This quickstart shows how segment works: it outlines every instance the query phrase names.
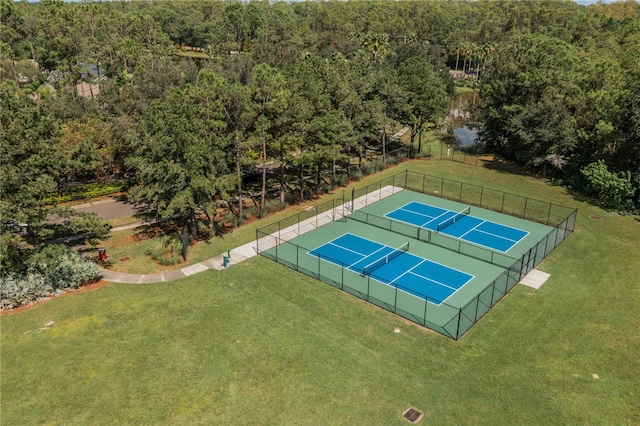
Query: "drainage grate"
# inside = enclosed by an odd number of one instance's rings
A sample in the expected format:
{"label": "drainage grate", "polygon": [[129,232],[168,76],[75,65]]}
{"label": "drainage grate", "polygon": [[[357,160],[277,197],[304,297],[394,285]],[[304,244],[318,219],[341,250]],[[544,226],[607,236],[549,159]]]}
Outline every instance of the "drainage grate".
{"label": "drainage grate", "polygon": [[414,424],[418,423],[422,418],[424,414],[420,411],[414,408],[409,408],[403,413],[403,417],[411,423]]}

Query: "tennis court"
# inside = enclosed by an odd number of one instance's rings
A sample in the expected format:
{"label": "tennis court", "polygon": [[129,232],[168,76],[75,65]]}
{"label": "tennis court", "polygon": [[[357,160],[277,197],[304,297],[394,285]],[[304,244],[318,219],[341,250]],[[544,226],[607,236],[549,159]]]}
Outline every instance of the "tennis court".
{"label": "tennis court", "polygon": [[[425,193],[428,175],[422,176],[423,193],[396,186],[399,182],[407,185],[411,177],[407,171],[404,182],[401,174],[388,180],[394,185],[376,184],[373,190],[364,189],[358,198],[353,190],[350,198],[343,196],[308,213],[303,212],[256,231],[258,253],[375,305],[455,339],[459,338],[572,232],[575,221],[576,210],[478,187],[458,185],[455,200]],[[442,181],[432,193],[451,192],[449,183]]]}
{"label": "tennis court", "polygon": [[346,233],[310,251],[309,254],[340,266],[346,265],[347,269],[369,276],[378,281],[401,290],[437,305],[438,306],[475,277],[468,274],[408,252],[409,246],[408,242],[397,248],[394,248],[378,242],[349,233]]}
{"label": "tennis court", "polygon": [[527,231],[522,230],[470,215],[471,208],[467,207],[463,210],[458,212],[414,201],[385,214],[385,217],[416,226],[441,233],[497,251],[506,253],[528,235]]}

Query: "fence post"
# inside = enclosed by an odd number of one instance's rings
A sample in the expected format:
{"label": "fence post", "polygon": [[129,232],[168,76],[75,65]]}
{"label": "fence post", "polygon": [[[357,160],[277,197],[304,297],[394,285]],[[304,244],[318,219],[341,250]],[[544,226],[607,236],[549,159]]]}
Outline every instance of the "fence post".
{"label": "fence post", "polygon": [[500,213],[502,213],[504,209],[504,205],[505,197],[506,193],[504,191],[503,194],[501,208]]}
{"label": "fence post", "polygon": [[526,212],[528,204],[528,197],[526,197],[525,200],[525,204],[523,214],[523,218],[526,218]]}
{"label": "fence post", "polygon": [[423,326],[426,326],[427,316],[427,312],[428,298],[429,297],[425,296],[425,304],[424,313]]}
{"label": "fence post", "polygon": [[298,213],[297,216],[297,225],[298,231],[297,229],[297,234],[300,235],[300,213]]}
{"label": "fence post", "polygon": [[366,299],[368,303],[370,300],[370,277],[368,277],[367,284],[367,295]]}
{"label": "fence post", "polygon": [[459,198],[459,203],[462,199],[463,185],[463,184],[461,181],[460,185]]}
{"label": "fence post", "polygon": [[256,253],[259,254],[260,254],[259,247],[259,232],[257,228],[256,231]]}
{"label": "fence post", "polygon": [[316,206],[315,209],[315,227],[317,230],[318,226],[318,206]]}
{"label": "fence post", "polygon": [[482,207],[483,193],[484,188],[485,187],[481,186],[480,202],[480,205],[478,206]]}
{"label": "fence post", "polygon": [[551,212],[553,204],[551,203],[549,203],[549,207],[547,219],[546,224],[549,225],[550,217]]}
{"label": "fence post", "polygon": [[426,176],[424,173],[423,176],[422,191],[423,195],[425,192],[426,180]]}
{"label": "fence post", "polygon": [[408,187],[408,169],[406,169],[405,172],[405,184],[404,189],[407,189]]}
{"label": "fence post", "polygon": [[398,287],[396,283],[395,289],[396,288],[395,294],[394,307],[394,311],[392,312],[396,313],[397,311],[397,301]]}
{"label": "fence post", "polygon": [[460,325],[461,319],[462,313],[461,315],[462,309],[463,308],[459,308],[458,321],[456,335],[455,341],[456,339],[457,341],[460,336]]}

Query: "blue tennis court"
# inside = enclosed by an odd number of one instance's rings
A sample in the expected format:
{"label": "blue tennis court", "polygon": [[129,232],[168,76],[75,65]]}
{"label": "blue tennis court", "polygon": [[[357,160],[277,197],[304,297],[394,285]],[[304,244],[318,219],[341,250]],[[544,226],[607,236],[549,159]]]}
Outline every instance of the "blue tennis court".
{"label": "blue tennis court", "polygon": [[505,253],[527,236],[529,232],[469,215],[470,207],[461,212],[457,212],[417,202],[411,202],[386,214],[386,217],[405,223],[441,233],[497,251]]}
{"label": "blue tennis court", "polygon": [[363,275],[367,274],[378,281],[438,305],[443,302],[467,283],[472,280],[473,276],[407,252],[408,244],[398,249],[353,234],[347,233],[312,250],[308,254],[338,265]]}

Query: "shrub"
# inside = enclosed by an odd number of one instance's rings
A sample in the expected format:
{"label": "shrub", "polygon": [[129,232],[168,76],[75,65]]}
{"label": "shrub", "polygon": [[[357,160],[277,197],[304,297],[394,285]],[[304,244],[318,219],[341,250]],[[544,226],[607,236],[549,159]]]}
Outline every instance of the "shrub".
{"label": "shrub", "polygon": [[375,167],[373,163],[366,163],[362,165],[361,170],[362,175],[368,175],[372,174],[375,170]]}
{"label": "shrub", "polygon": [[0,278],[0,309],[10,309],[25,305],[29,303],[49,296],[53,294],[55,290],[47,281],[44,275],[38,274],[30,274],[23,276],[16,276],[12,275],[6,276]]}
{"label": "shrub", "polygon": [[631,177],[630,172],[617,174],[608,170],[607,166],[603,160],[599,160],[586,166],[579,171],[585,180],[584,190],[590,195],[595,197],[604,204],[610,207],[619,207],[624,206],[630,203],[635,191],[631,182]]}
{"label": "shrub", "polygon": [[59,203],[92,198],[113,194],[124,191],[128,185],[123,182],[109,182],[107,183],[91,183],[68,188],[62,191],[61,197],[54,193],[43,201],[47,204]]}
{"label": "shrub", "polygon": [[58,290],[63,290],[71,288],[77,288],[84,284],[97,280],[101,277],[101,272],[96,264],[84,258],[75,252],[62,245],[50,245],[34,255],[26,262],[27,270],[24,275],[10,275],[0,278],[1,300],[0,304],[3,309],[16,307],[49,296]]}
{"label": "shrub", "polygon": [[146,250],[145,254],[149,255],[153,259],[160,264],[165,266],[174,265],[182,262],[181,251],[181,240],[177,235],[173,234],[171,235],[166,235],[154,241],[151,247]]}
{"label": "shrub", "polygon": [[372,162],[372,166],[375,172],[381,171],[385,169],[385,165],[383,161],[381,159],[377,159]]}
{"label": "shrub", "polygon": [[335,183],[337,187],[342,187],[347,185],[348,181],[349,180],[347,175],[342,173],[338,174],[337,174],[335,179]]}

